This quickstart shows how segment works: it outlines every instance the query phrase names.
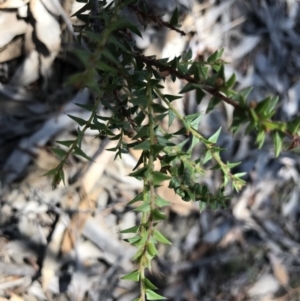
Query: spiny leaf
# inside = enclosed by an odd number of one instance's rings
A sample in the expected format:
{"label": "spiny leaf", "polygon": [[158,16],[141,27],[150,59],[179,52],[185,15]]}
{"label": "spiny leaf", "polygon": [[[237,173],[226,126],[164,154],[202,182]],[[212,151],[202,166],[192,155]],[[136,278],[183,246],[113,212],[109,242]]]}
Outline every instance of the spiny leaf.
{"label": "spiny leaf", "polygon": [[179,12],[177,6],[174,11],[170,20],[170,24],[174,26],[177,25],[178,25],[179,16]]}
{"label": "spiny leaf", "polygon": [[76,103],[74,104],[86,110],[91,112],[94,108],[96,106],[89,104],[84,104]]}
{"label": "spiny leaf", "polygon": [[150,141],[148,140],[146,140],[134,146],[133,149],[140,150],[149,150],[150,148]]}
{"label": "spiny leaf", "polygon": [[246,88],[239,92],[238,95],[242,96],[244,100],[245,99],[246,100],[248,96],[249,96],[253,89],[253,87],[250,87]]}
{"label": "spiny leaf", "polygon": [[196,101],[198,105],[200,104],[206,94],[205,93],[202,89],[198,88],[197,90],[196,88]]}
{"label": "spiny leaf", "polygon": [[169,206],[170,204],[170,202],[162,198],[161,196],[157,195],[156,196],[155,204],[159,207]]}
{"label": "spiny leaf", "polygon": [[119,63],[119,62],[117,58],[115,58],[113,54],[108,49],[104,49],[101,51],[101,55],[102,54],[108,59],[112,62],[116,64],[118,67]]}
{"label": "spiny leaf", "polygon": [[154,243],[153,243],[149,241],[147,245],[147,250],[152,257],[153,255],[153,257],[157,255],[158,253],[158,251],[155,246]]}
{"label": "spiny leaf", "polygon": [[66,151],[58,148],[51,148],[51,151],[55,154],[61,159],[64,158],[67,153]]}
{"label": "spiny leaf", "polygon": [[202,89],[202,85],[194,83],[188,83],[188,85],[187,83],[179,93],[182,94],[188,92],[192,90],[198,89]]}
{"label": "spiny leaf", "polygon": [[156,229],[153,232],[153,238],[157,241],[164,244],[170,244],[168,245],[172,244],[161,232]]}
{"label": "spiny leaf", "polygon": [[156,290],[157,288],[149,279],[145,278],[144,279],[144,284],[146,289]]}
{"label": "spiny leaf", "polygon": [[177,99],[182,99],[182,96],[179,96],[166,94],[163,96],[170,102],[171,102]]}
{"label": "spiny leaf", "polygon": [[208,63],[212,63],[216,61],[218,58],[218,51],[215,51],[212,55],[208,57],[207,61]]}
{"label": "spiny leaf", "polygon": [[146,296],[147,300],[165,300],[166,298],[154,292],[153,290],[147,289],[146,292]]}
{"label": "spiny leaf", "polygon": [[221,126],[218,131],[209,138],[208,141],[212,143],[216,143],[221,132],[221,128],[222,130]]}
{"label": "spiny leaf", "polygon": [[58,168],[53,168],[55,169],[52,169],[47,172],[42,175],[44,176],[52,176],[56,174],[57,172],[58,174]]}
{"label": "spiny leaf", "polygon": [[142,212],[147,213],[145,212],[150,212],[150,204],[148,200],[148,202],[144,201],[142,204],[142,205],[139,206],[134,209],[135,211]]}
{"label": "spiny leaf", "polygon": [[142,192],[140,193],[127,204],[128,206],[133,204],[139,201],[143,201],[144,197],[144,193]]}
{"label": "spiny leaf", "polygon": [[234,85],[236,80],[236,76],[234,72],[226,83],[226,87],[229,88],[230,88]]}
{"label": "spiny leaf", "polygon": [[121,231],[122,234],[129,233],[137,233],[140,227],[141,226],[135,226],[128,228]]}
{"label": "spiny leaf", "polygon": [[130,280],[136,282],[138,282],[140,278],[140,272],[137,270],[134,271],[129,273],[121,277],[122,280]]}
{"label": "spiny leaf", "polygon": [[205,80],[208,78],[208,72],[209,70],[207,66],[205,66],[201,65],[200,67],[199,65],[199,70],[202,76]]}
{"label": "spiny leaf", "polygon": [[297,117],[287,123],[287,127],[288,131],[292,134],[296,134],[298,131],[300,127],[300,117]]}
{"label": "spiny leaf", "polygon": [[75,147],[74,151],[74,155],[75,154],[84,158],[90,161],[93,161],[93,159],[84,153],[79,147]]}
{"label": "spiny leaf", "polygon": [[168,121],[168,126],[170,127],[172,124],[176,117],[175,113],[171,110],[169,110],[168,115],[169,120]]}
{"label": "spiny leaf", "polygon": [[67,114],[67,115],[81,126],[83,126],[88,122],[83,119],[72,115],[71,115]]}
{"label": "spiny leaf", "polygon": [[154,185],[157,185],[163,182],[164,181],[171,179],[171,177],[163,173],[156,171],[154,171],[153,174],[153,179]]}
{"label": "spiny leaf", "polygon": [[146,166],[136,171],[129,174],[129,176],[134,177],[138,179],[140,179],[144,177],[145,177],[145,173],[148,171],[148,167]]}
{"label": "spiny leaf", "polygon": [[210,160],[212,159],[212,155],[210,151],[207,151],[203,160],[203,164],[204,164]]}
{"label": "spiny leaf", "polygon": [[167,218],[165,214],[157,209],[153,209],[155,210],[152,210],[153,219],[156,220],[165,220]]}
{"label": "spiny leaf", "polygon": [[208,108],[207,106],[206,113],[208,113],[214,109],[216,105],[218,105],[221,101],[221,99],[217,97],[213,96],[209,101]]}
{"label": "spiny leaf", "polygon": [[259,150],[263,145],[265,140],[266,135],[264,131],[260,131],[257,136],[256,138],[256,142],[258,145]]}
{"label": "spiny leaf", "polygon": [[275,156],[278,157],[280,153],[282,148],[283,138],[283,133],[282,135],[279,131],[275,131],[272,136],[273,136],[273,140],[275,151]]}
{"label": "spiny leaf", "polygon": [[63,145],[67,147],[69,147],[76,141],[74,140],[67,140],[63,141],[56,141],[56,143]]}

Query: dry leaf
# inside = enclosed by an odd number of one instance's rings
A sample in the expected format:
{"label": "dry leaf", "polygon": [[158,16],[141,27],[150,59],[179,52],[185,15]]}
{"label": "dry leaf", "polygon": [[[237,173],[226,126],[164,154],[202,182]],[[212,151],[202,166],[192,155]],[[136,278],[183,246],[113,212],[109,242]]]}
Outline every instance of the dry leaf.
{"label": "dry leaf", "polygon": [[287,287],[289,282],[289,276],[287,271],[285,267],[282,263],[282,262],[278,257],[271,253],[269,253],[269,257],[270,261],[273,271],[274,275],[282,286]]}

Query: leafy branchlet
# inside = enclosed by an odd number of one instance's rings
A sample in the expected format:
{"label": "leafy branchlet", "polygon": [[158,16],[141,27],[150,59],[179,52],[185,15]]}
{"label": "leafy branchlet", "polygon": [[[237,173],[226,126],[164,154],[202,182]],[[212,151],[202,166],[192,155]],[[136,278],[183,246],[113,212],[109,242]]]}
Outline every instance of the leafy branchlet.
{"label": "leafy branchlet", "polygon": [[[261,101],[253,102],[247,101],[251,88],[238,92],[234,91],[235,77],[234,73],[229,79],[225,79],[222,57],[223,50],[217,51],[205,61],[191,61],[191,50],[182,56],[171,59],[159,59],[144,56],[136,52],[130,32],[142,36],[137,27],[120,16],[120,11],[125,7],[132,9],[144,22],[148,20],[178,31],[178,10],[174,11],[170,24],[162,21],[135,6],[137,1],[112,1],[109,5],[104,1],[99,1],[99,13],[90,17],[82,13],[89,8],[89,3],[76,15],[87,24],[79,33],[79,40],[84,40],[90,50],[75,51],[85,67],[85,71],[70,78],[69,83],[78,87],[86,87],[94,92],[96,101],[93,105],[77,105],[90,112],[90,117],[87,121],[75,116],[70,116],[78,125],[77,139],[67,141],[57,141],[62,148],[56,148],[52,151],[62,160],[58,166],[46,174],[53,177],[53,189],[64,179],[63,167],[70,156],[75,155],[91,160],[81,149],[81,141],[87,129],[95,130],[95,136],[104,136],[117,141],[116,147],[108,150],[114,152],[116,157],[120,157],[130,149],[140,150],[141,154],[136,166],[130,175],[144,182],[144,189],[128,205],[136,204],[134,211],[142,212],[141,224],[122,231],[134,235],[126,241],[138,249],[133,258],[137,264],[137,269],[122,278],[139,282],[141,294],[137,301],[165,299],[155,292],[156,286],[150,282],[146,275],[147,270],[151,271],[151,260],[158,255],[157,243],[170,244],[170,241],[155,227],[166,218],[162,208],[170,203],[157,194],[156,189],[165,181],[169,181],[169,187],[185,201],[199,201],[201,209],[205,203],[215,207],[225,205],[227,198],[223,192],[226,185],[232,185],[238,192],[245,183],[242,178],[244,173],[233,174],[232,169],[240,163],[222,162],[220,155],[221,149],[217,143],[222,132],[221,128],[210,137],[204,137],[198,130],[202,115],[198,113],[182,117],[173,104],[174,100],[182,98],[182,94],[195,90],[197,105],[206,96],[211,95],[207,112],[214,110],[215,106],[223,101],[235,107],[231,129],[233,133],[237,132],[243,123],[248,123],[247,132],[257,132],[256,140],[260,148],[264,144],[266,135],[271,134],[274,142],[275,155],[279,156],[285,136],[292,139],[291,148],[295,147],[299,141],[298,133],[300,125],[299,118],[286,123],[272,120],[276,110],[277,98],[269,97]],[[201,181],[209,162],[214,162],[215,168],[220,169],[223,175],[223,185],[216,193],[212,193]],[[178,92],[181,96],[163,94],[163,84],[166,77],[170,77],[174,81],[182,78],[188,83]],[[182,125],[182,129],[173,133],[163,128],[160,122],[166,118],[170,127],[176,118]],[[109,117],[99,115],[97,107],[101,104],[111,111]],[[194,147],[199,144],[205,149],[205,153],[195,158]],[[97,20],[96,25],[90,19]],[[174,142],[181,140],[179,144]],[[159,169],[154,168],[159,165]]]}

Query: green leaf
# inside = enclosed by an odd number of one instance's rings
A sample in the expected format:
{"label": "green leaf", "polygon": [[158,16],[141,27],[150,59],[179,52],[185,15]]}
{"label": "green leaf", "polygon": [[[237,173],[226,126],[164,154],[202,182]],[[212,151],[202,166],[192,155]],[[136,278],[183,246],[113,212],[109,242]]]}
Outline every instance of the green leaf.
{"label": "green leaf", "polygon": [[146,289],[154,290],[158,289],[149,279],[145,278],[144,279],[144,284]]}
{"label": "green leaf", "polygon": [[87,66],[89,64],[90,58],[90,53],[87,51],[82,49],[78,49],[77,47],[77,49],[73,49],[73,51],[78,57],[82,62],[83,64]]}
{"label": "green leaf", "polygon": [[275,150],[275,156],[278,157],[280,153],[282,148],[283,138],[284,138],[283,134],[278,131],[275,131],[272,136],[273,136],[273,142]]}
{"label": "green leaf", "polygon": [[76,141],[74,140],[67,140],[63,141],[56,141],[56,143],[63,145],[67,147],[69,147]]}
{"label": "green leaf", "polygon": [[140,150],[149,150],[150,148],[150,141],[148,140],[146,140],[134,146],[133,149]]}
{"label": "green leaf", "polygon": [[146,212],[150,212],[150,202],[148,201],[143,201],[143,203],[139,206],[134,209],[136,211],[146,213]]}
{"label": "green leaf", "polygon": [[222,130],[221,126],[218,131],[209,138],[208,141],[215,144],[216,143],[221,132],[221,128]]}
{"label": "green leaf", "polygon": [[121,19],[119,20],[113,24],[111,24],[111,30],[115,30],[116,31],[124,28],[128,29],[137,35],[142,38],[142,34],[141,33],[138,29],[137,26],[132,23],[129,22],[123,19]]}
{"label": "green leaf", "polygon": [[204,164],[210,160],[212,159],[212,155],[210,151],[207,151],[203,160],[203,164]]}
{"label": "green leaf", "polygon": [[241,124],[246,123],[244,122],[248,120],[248,118],[245,110],[239,108],[235,108],[233,114],[233,120],[230,128],[233,133],[236,133],[238,130]]}
{"label": "green leaf", "polygon": [[246,88],[239,92],[238,95],[242,96],[242,98],[246,100],[252,91],[253,89],[253,87],[250,87]]}
{"label": "green leaf", "polygon": [[163,182],[164,181],[171,179],[171,177],[170,176],[160,172],[156,171],[154,171],[153,174],[153,179],[154,185],[157,185]]}
{"label": "green leaf", "polygon": [[43,176],[52,176],[58,173],[58,169],[57,168],[53,168],[55,169],[52,169],[43,174]]}
{"label": "green leaf", "polygon": [[147,245],[147,250],[149,254],[153,257],[157,255],[158,253],[158,251],[155,246],[154,243],[153,243],[149,241]]}
{"label": "green leaf", "polygon": [[128,206],[133,204],[139,201],[143,201],[144,197],[144,193],[142,192],[140,193],[127,204]]}
{"label": "green leaf", "polygon": [[236,76],[234,72],[226,83],[226,87],[229,89],[230,88],[234,85],[236,80]]}
{"label": "green leaf", "polygon": [[82,157],[90,161],[94,161],[94,160],[83,152],[82,149],[78,148],[80,147],[75,147],[74,152],[74,154]]}
{"label": "green leaf", "polygon": [[154,292],[153,290],[147,289],[146,292],[146,296],[147,300],[165,300],[166,298]]}
{"label": "green leaf", "polygon": [[147,171],[148,171],[148,167],[146,166],[136,171],[129,174],[129,176],[134,177],[138,179],[140,179],[144,178]]}
{"label": "green leaf", "polygon": [[184,57],[183,60],[186,61],[190,61],[192,58],[193,53],[192,52],[191,48],[189,48],[187,52],[184,53]]}
{"label": "green leaf", "polygon": [[213,96],[209,101],[208,108],[207,106],[206,114],[213,110],[217,104],[218,105],[221,101],[221,99],[215,96]]}
{"label": "green leaf", "polygon": [[136,282],[138,282],[140,278],[140,272],[138,270],[134,270],[136,271],[130,272],[130,273],[125,275],[120,278],[123,280],[128,280]]}
{"label": "green leaf", "polygon": [[117,74],[117,69],[114,67],[109,65],[102,61],[97,61],[95,64],[95,68],[96,68],[102,71],[107,72],[111,72],[113,74]]}
{"label": "green leaf", "polygon": [[287,127],[288,131],[292,134],[296,134],[298,131],[300,127],[300,117],[297,117],[287,123]]}
{"label": "green leaf", "polygon": [[139,247],[139,248],[132,258],[133,261],[139,259],[143,253],[144,252],[144,248],[143,247]]}
{"label": "green leaf", "polygon": [[94,108],[96,106],[89,104],[84,104],[76,103],[74,104],[86,110],[91,112]]}
{"label": "green leaf", "polygon": [[176,114],[171,110],[169,110],[168,115],[169,120],[168,121],[168,126],[170,127],[175,119],[176,118]]}
{"label": "green leaf", "polygon": [[218,51],[217,59],[221,59],[223,55],[225,48],[222,48],[219,50]]}
{"label": "green leaf", "polygon": [[170,102],[171,102],[177,99],[182,99],[182,96],[179,96],[166,94],[163,96]]}
{"label": "green leaf", "polygon": [[205,96],[206,95],[204,91],[202,89],[198,88],[197,90],[196,88],[196,99],[197,105],[199,105]]}
{"label": "green leaf", "polygon": [[51,151],[55,154],[61,159],[63,159],[67,153],[66,151],[58,148],[51,148]]}
{"label": "green leaf", "polygon": [[193,83],[187,83],[182,89],[179,93],[181,94],[186,93],[190,91],[195,89],[195,87]]}
{"label": "green leaf", "polygon": [[159,104],[153,103],[152,106],[154,112],[157,113],[163,113],[168,111],[169,109]]}
{"label": "green leaf", "polygon": [[240,178],[246,175],[248,173],[246,172],[240,172],[242,173],[238,173],[234,174],[235,179],[236,178]]}
{"label": "green leaf", "polygon": [[216,61],[218,56],[218,51],[215,51],[212,55],[208,57],[207,61],[208,63],[212,63]]}
{"label": "green leaf", "polygon": [[170,24],[174,26],[177,25],[178,25],[179,15],[178,7],[176,7],[174,11],[170,20]]}
{"label": "green leaf", "polygon": [[173,177],[170,182],[169,184],[169,188],[175,188],[173,189],[180,187],[181,184],[179,179],[175,177]]}
{"label": "green leaf", "polygon": [[198,127],[200,122],[202,118],[202,113],[196,113],[194,114],[188,115],[184,117],[184,121],[189,125],[195,129],[198,130]]}
{"label": "green leaf", "polygon": [[161,232],[156,229],[154,229],[153,234],[153,238],[157,241],[164,244],[168,244],[170,245],[172,244]]}
{"label": "green leaf", "polygon": [[[57,169],[53,176],[52,183],[52,188],[54,189],[59,185],[62,180],[65,186],[65,182],[64,171],[61,169]],[[48,173],[49,175],[49,172]]]}
{"label": "green leaf", "polygon": [[119,64],[119,62],[117,58],[115,58],[113,54],[107,49],[103,49],[101,52],[102,56],[103,55],[109,60],[118,66]]}
{"label": "green leaf", "polygon": [[136,235],[136,236],[129,238],[125,239],[125,241],[127,241],[132,245],[136,246],[136,244],[138,244],[140,240],[141,242],[142,237],[140,235]]}
{"label": "green leaf", "polygon": [[199,66],[199,69],[200,73],[205,80],[208,78],[208,72],[209,70],[207,66],[201,65],[203,66]]}
{"label": "green leaf", "polygon": [[125,233],[137,233],[140,227],[141,226],[134,226],[129,228],[128,228],[121,231],[120,233],[124,234]]}
{"label": "green leaf", "polygon": [[226,187],[227,183],[228,185],[229,178],[227,174],[224,174],[224,178],[222,186],[225,187]]}
{"label": "green leaf", "polygon": [[113,43],[116,46],[122,50],[126,53],[129,53],[129,49],[126,48],[124,43],[124,46],[115,36],[111,35],[109,38],[109,42]]}
{"label": "green leaf", "polygon": [[157,209],[155,209],[151,212],[153,216],[154,221],[155,220],[163,220],[167,219],[166,215],[162,212]]}
{"label": "green leaf", "polygon": [[141,138],[148,137],[149,135],[149,127],[147,126],[142,126],[138,132],[133,138],[135,140],[139,138]]}
{"label": "green leaf", "polygon": [[147,101],[148,101],[146,96],[145,95],[141,95],[136,98],[131,99],[128,101],[134,105],[137,105],[143,108],[146,108],[147,106]]}
{"label": "green leaf", "polygon": [[71,115],[67,114],[67,115],[81,126],[87,125],[85,124],[88,122],[83,119],[72,115]]}
{"label": "green leaf", "polygon": [[160,152],[161,154],[161,152],[165,147],[164,145],[156,144],[155,144],[151,146],[151,150],[153,151],[153,156],[156,157]]}
{"label": "green leaf", "polygon": [[198,89],[202,89],[202,85],[200,84],[192,83],[188,83],[188,85],[187,83],[179,93],[182,94],[188,92],[192,90]]}
{"label": "green leaf", "polygon": [[264,131],[260,131],[257,136],[256,138],[256,142],[258,145],[259,150],[263,145],[265,140],[266,135]]}
{"label": "green leaf", "polygon": [[226,166],[230,168],[230,169],[235,167],[241,164],[241,162],[231,162],[233,163],[228,162],[227,161]]}
{"label": "green leaf", "polygon": [[207,207],[207,203],[202,201],[199,201],[199,209],[200,213]]}
{"label": "green leaf", "polygon": [[267,117],[265,118],[270,118],[272,115],[274,109],[279,99],[278,97],[274,98],[269,96],[258,103],[255,109],[256,112],[261,115]]}
{"label": "green leaf", "polygon": [[159,207],[169,206],[170,204],[170,202],[161,197],[162,196],[156,195],[156,197],[155,204]]}

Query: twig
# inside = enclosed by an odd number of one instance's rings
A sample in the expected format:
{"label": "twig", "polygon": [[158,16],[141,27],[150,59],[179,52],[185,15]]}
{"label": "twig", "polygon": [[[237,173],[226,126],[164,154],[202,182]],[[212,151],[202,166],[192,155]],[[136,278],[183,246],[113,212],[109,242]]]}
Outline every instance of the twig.
{"label": "twig", "polygon": [[134,54],[136,59],[143,62],[148,65],[150,66],[154,66],[164,71],[167,71],[172,74],[181,79],[184,79],[190,83],[194,83],[201,84],[203,90],[211,94],[212,95],[217,97],[236,108],[241,108],[241,106],[236,102],[230,98],[220,93],[219,91],[212,87],[204,84],[190,76],[190,75],[185,74],[167,65],[155,59],[152,59],[139,54]]}
{"label": "twig", "polygon": [[151,14],[146,13],[139,9],[137,6],[133,5],[129,5],[128,7],[132,9],[137,15],[137,16],[141,18],[138,18],[145,21],[147,20],[151,20],[152,21],[161,27],[166,27],[179,33],[183,36],[187,35],[186,34],[185,32],[177,28],[168,22],[166,22],[160,19],[158,16]]}

